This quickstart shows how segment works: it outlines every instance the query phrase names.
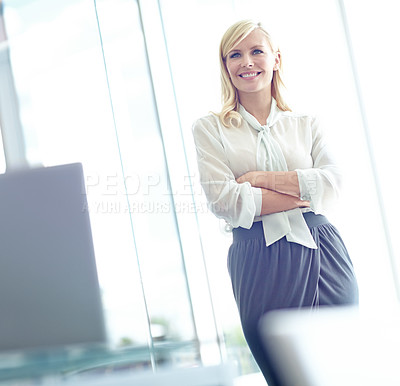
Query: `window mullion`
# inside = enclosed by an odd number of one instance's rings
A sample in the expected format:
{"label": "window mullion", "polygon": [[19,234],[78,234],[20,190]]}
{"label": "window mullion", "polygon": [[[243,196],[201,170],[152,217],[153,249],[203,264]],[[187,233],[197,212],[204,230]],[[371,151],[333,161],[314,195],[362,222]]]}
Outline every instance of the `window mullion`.
{"label": "window mullion", "polygon": [[170,71],[167,51],[158,1],[154,0],[138,1],[140,9],[149,62],[164,148],[171,190],[168,194],[172,195],[187,279],[195,326],[199,341],[203,363],[208,364],[220,363],[221,357],[221,348],[218,344],[218,336],[210,293],[208,284],[207,272],[205,267],[194,204],[193,195],[191,191],[190,179],[178,113],[176,106],[174,90]]}
{"label": "window mullion", "polygon": [[3,6],[0,1],[0,92],[0,127],[2,134],[3,144],[7,170],[16,169],[28,166],[24,136],[20,118],[18,100],[15,87],[12,69],[8,43],[3,13]]}

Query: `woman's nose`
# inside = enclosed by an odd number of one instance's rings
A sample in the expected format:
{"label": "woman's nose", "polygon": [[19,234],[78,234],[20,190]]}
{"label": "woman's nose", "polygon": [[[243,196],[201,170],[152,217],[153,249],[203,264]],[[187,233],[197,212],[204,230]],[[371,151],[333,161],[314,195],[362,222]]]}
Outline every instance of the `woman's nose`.
{"label": "woman's nose", "polygon": [[243,67],[252,67],[254,65],[253,58],[249,55],[244,55],[243,57],[243,61],[242,63]]}

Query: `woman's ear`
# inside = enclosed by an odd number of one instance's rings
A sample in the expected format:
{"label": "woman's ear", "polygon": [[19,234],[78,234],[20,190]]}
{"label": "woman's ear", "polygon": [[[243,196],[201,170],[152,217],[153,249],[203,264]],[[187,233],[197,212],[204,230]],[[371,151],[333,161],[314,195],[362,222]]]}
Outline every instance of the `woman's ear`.
{"label": "woman's ear", "polygon": [[280,53],[281,52],[277,51],[275,53],[275,64],[273,68],[274,72],[275,71],[280,69],[280,62],[281,64],[280,57]]}

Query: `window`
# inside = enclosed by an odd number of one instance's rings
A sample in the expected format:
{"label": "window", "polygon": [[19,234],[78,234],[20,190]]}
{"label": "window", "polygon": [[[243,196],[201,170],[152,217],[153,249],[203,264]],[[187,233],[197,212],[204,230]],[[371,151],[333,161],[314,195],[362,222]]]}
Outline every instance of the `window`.
{"label": "window", "polygon": [[[26,155],[29,162],[46,166],[74,162],[83,162],[97,262],[111,344],[115,346],[149,345],[149,356],[154,345],[162,343],[181,344],[191,350],[185,350],[174,360],[180,363],[218,363],[220,359],[214,322],[207,288],[199,297],[198,290],[188,283],[189,260],[199,255],[192,240],[184,245],[180,233],[185,231],[178,222],[177,214],[185,212],[184,202],[174,198],[175,188],[172,184],[173,174],[166,163],[165,142],[161,130],[147,55],[147,49],[143,34],[138,2],[125,0],[55,2],[40,0],[33,2],[6,2],[5,7],[11,58],[20,105],[20,111],[26,142]],[[198,286],[207,281],[204,268],[196,271]],[[205,304],[200,311],[194,310],[193,301]],[[179,142],[175,141],[175,153],[179,148]]]}

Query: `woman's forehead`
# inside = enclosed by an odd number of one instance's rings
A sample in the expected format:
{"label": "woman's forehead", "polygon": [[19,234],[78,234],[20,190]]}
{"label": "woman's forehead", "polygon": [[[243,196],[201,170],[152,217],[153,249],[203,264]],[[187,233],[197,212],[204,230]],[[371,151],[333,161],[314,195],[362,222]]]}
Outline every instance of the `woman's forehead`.
{"label": "woman's forehead", "polygon": [[254,48],[258,46],[265,46],[270,47],[269,41],[268,41],[267,37],[264,32],[259,29],[256,29],[253,31],[246,37],[232,47],[230,51],[240,50],[243,49]]}

